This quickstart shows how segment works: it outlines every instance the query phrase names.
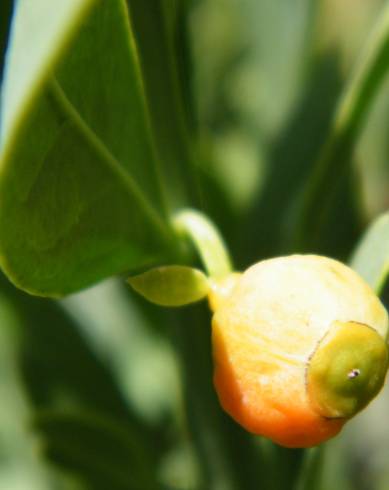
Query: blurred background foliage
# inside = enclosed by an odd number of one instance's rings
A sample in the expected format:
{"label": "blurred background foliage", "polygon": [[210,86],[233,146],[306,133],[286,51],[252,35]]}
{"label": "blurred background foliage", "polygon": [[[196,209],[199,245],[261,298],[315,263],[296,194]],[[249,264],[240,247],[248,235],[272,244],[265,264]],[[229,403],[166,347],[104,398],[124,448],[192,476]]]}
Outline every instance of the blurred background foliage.
{"label": "blurred background foliage", "polygon": [[[306,451],[286,450],[244,432],[221,411],[213,390],[209,314],[203,305],[168,312],[138,299],[118,278],[57,302],[29,297],[2,279],[0,286],[0,488],[12,490],[152,489],[247,490],[251,489],[382,490],[389,488],[389,425],[387,419],[389,388],[362,414],[348,424],[341,435],[321,448]],[[149,5],[129,0],[155,127],[157,145],[163,158],[192,160],[196,185],[188,185],[191,203],[207,212],[221,229],[239,270],[265,257],[302,250],[324,253],[346,261],[368,222],[389,207],[389,79],[381,86],[355,149],[346,174],[332,176],[338,187],[331,201],[327,221],[313,241],[294,242],[293,225],[300,192],[309,181],[313,166],[326,140],[336,105],[361,51],[384,6],[383,0],[174,0],[150,3],[150,7],[172,9],[175,14],[164,21],[170,36],[168,45],[159,44],[159,31],[146,22]],[[158,69],[172,74],[165,86],[158,85]],[[169,113],[170,95],[176,93],[179,110]],[[172,50],[175,66],[166,67],[164,55]],[[174,200],[179,207],[186,198],[177,193]],[[189,144],[168,145],[176,137]],[[172,185],[185,175],[172,174]],[[12,2],[3,2],[4,13]]]}

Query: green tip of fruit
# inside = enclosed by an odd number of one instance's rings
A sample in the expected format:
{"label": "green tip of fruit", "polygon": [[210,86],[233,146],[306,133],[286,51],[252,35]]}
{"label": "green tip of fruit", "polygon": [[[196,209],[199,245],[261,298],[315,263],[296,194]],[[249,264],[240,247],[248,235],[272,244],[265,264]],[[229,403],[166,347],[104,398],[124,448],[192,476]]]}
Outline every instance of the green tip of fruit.
{"label": "green tip of fruit", "polygon": [[335,322],[318,344],[307,365],[307,384],[308,396],[318,412],[324,417],[333,418],[350,418],[367,405],[377,394],[383,386],[388,366],[388,348],[384,340],[374,329],[367,325],[355,322]]}

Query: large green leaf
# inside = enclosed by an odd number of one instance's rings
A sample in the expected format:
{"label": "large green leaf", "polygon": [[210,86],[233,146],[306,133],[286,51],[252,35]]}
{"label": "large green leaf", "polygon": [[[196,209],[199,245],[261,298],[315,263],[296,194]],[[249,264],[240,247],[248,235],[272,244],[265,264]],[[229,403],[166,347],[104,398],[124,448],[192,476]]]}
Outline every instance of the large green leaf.
{"label": "large green leaf", "polygon": [[1,164],[0,169],[0,259],[2,267],[16,285],[32,293],[55,296],[64,294],[86,286],[104,277],[148,264],[165,252],[170,238],[170,230],[166,221],[156,158],[151,139],[142,83],[125,0],[73,0],[61,3],[42,0],[33,3],[23,0],[17,6],[11,41],[9,62],[5,75]]}

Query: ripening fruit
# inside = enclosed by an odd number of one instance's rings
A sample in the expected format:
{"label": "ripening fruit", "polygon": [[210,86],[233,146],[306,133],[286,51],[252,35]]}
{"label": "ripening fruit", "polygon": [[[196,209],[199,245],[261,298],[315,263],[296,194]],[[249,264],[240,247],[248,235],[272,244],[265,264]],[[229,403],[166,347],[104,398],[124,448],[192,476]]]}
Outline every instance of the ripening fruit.
{"label": "ripening fruit", "polygon": [[250,432],[268,437],[277,443],[289,447],[309,447],[320,443],[337,434],[347,420],[368,404],[383,386],[388,366],[388,349],[387,345],[388,317],[385,309],[370,287],[350,268],[332,259],[310,255],[303,256],[295,255],[266,260],[251,267],[242,274],[235,273],[220,283],[213,283],[210,302],[213,312],[213,350],[215,366],[214,381],[222,406],[233,418]]}

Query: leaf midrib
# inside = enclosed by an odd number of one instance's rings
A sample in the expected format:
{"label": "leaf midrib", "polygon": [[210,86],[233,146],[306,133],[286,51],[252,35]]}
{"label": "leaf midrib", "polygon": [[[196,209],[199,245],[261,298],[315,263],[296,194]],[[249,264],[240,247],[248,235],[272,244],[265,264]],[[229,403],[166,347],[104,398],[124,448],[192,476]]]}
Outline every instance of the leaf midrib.
{"label": "leaf midrib", "polygon": [[98,136],[86,122],[79,112],[69,99],[57,79],[54,76],[49,83],[50,92],[57,104],[59,109],[73,124],[83,138],[94,151],[101,161],[120,179],[129,195],[138,202],[137,203],[151,223],[160,231],[163,236],[167,237],[171,234],[168,226],[159,215],[149,201],[142,190],[137,183],[110,151]]}

